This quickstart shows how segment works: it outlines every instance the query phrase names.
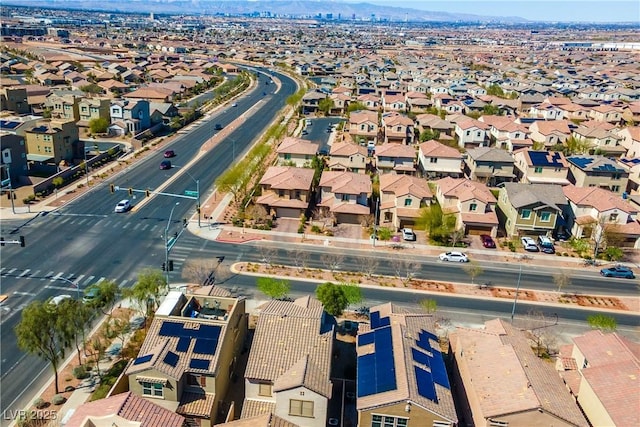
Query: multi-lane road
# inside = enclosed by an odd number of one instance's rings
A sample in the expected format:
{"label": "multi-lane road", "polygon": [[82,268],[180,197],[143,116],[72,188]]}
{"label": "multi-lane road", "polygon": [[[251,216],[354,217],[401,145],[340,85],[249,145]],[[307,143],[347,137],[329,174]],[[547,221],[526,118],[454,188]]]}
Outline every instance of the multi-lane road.
{"label": "multi-lane road", "polygon": [[[28,391],[45,382],[50,369],[42,359],[26,355],[17,348],[13,329],[19,320],[21,308],[34,300],[44,300],[59,294],[76,295],[89,285],[105,279],[113,280],[123,287],[133,284],[139,271],[146,267],[160,268],[165,256],[164,233],[182,232],[182,220],[195,212],[196,200],[159,195],[145,199],[141,193],[133,200],[134,210],[124,214],[114,214],[113,209],[118,200],[129,197],[125,191],[109,194],[109,185],[179,195],[195,189],[198,180],[203,202],[211,194],[213,182],[268,126],[297,88],[293,79],[280,75],[281,86],[265,83],[272,76],[260,74],[257,87],[238,100],[236,107],[228,107],[184,129],[176,139],[81,197],[50,213],[25,221],[13,219],[0,222],[2,236],[9,237],[21,235],[26,236],[27,246],[9,245],[2,248],[0,293],[10,296],[0,309],[1,371],[0,407],[4,410],[22,408],[27,403]],[[202,239],[184,231],[170,253],[176,267],[170,281],[179,280],[181,265],[189,258],[207,258],[224,255],[225,262],[258,261],[262,258],[256,245],[268,244],[277,249],[273,261],[282,264],[290,264],[290,245],[277,242],[233,245]],[[586,272],[573,276],[572,292],[637,295],[637,281],[610,280]],[[379,257],[378,274],[394,274],[387,256],[370,251],[345,250],[304,246],[302,250],[309,251],[309,266],[324,267],[320,256],[327,251],[343,251],[340,269],[357,271],[362,257]],[[511,301],[471,300],[442,295],[436,298],[440,307],[454,311],[509,314],[511,310]],[[420,266],[417,277],[465,282],[469,278],[459,265],[450,265],[415,255],[401,254],[407,258],[413,257]],[[482,280],[499,285],[514,286],[520,273],[518,264],[485,264]],[[552,269],[524,266],[520,283],[523,288],[552,289]],[[411,293],[379,289],[366,289],[364,295],[370,302],[393,301],[402,304],[414,303],[418,297]],[[561,321],[584,321],[585,311],[565,307],[547,310],[548,314],[557,314]],[[256,287],[254,277],[234,276],[226,280],[229,285],[243,287],[248,294]],[[201,153],[201,145],[218,132],[214,126],[220,123],[226,136],[212,149]],[[171,160],[175,168],[160,171],[159,166],[166,148],[173,149],[178,155]],[[615,316],[622,327],[632,327],[638,324],[638,316],[621,313]],[[313,292],[313,285],[306,282],[292,282],[294,293]],[[527,313],[529,306],[519,302],[518,313]]]}

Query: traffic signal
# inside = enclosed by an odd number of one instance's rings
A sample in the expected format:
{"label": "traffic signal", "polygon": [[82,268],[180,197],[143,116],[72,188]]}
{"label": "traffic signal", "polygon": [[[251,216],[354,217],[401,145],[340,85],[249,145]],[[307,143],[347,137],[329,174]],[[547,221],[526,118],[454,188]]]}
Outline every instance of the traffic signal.
{"label": "traffic signal", "polygon": [[5,246],[5,239],[4,237],[0,237],[0,246]]}
{"label": "traffic signal", "polygon": [[162,266],[162,271],[166,271],[166,265],[163,261]]}
{"label": "traffic signal", "polygon": [[20,245],[21,247],[25,247],[25,240],[24,236],[19,236]]}
{"label": "traffic signal", "polygon": [[110,184],[109,189],[110,193],[114,194],[113,193],[115,192],[115,188],[114,184]]}
{"label": "traffic signal", "polygon": [[130,188],[128,188],[128,192],[129,196],[133,196],[133,190],[130,186]]}
{"label": "traffic signal", "polygon": [[187,227],[187,219],[185,218],[183,218],[183,227]]}
{"label": "traffic signal", "polygon": [[217,258],[216,256],[218,263],[222,263],[224,261],[225,257],[226,256],[218,256]]}
{"label": "traffic signal", "polygon": [[168,271],[173,271],[174,267],[173,264],[173,260],[169,260],[168,263]]}
{"label": "traffic signal", "polygon": [[150,197],[151,192],[149,191],[151,190],[147,189],[145,191],[145,195],[146,197]]}

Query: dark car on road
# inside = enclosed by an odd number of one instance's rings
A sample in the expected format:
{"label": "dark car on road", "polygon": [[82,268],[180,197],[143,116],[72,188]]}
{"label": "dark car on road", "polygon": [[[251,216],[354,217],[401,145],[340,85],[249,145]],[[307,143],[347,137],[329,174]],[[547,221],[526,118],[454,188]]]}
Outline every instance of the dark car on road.
{"label": "dark car on road", "polygon": [[171,158],[176,156],[175,151],[173,150],[166,150],[164,153],[164,157],[167,158]]}
{"label": "dark car on road", "polygon": [[163,160],[160,164],[160,169],[162,170],[166,170],[171,169],[172,166],[170,161],[168,160]]}
{"label": "dark car on road", "polygon": [[604,268],[600,270],[600,274],[605,277],[623,278],[634,279],[635,277],[633,272],[630,268],[623,266],[612,266],[614,267]]}
{"label": "dark car on road", "polygon": [[486,248],[496,248],[496,246],[495,242],[491,236],[486,234],[484,235],[480,235],[481,241],[482,241],[482,245]]}
{"label": "dark car on road", "polygon": [[217,130],[222,130],[223,128],[223,126],[222,125],[218,123],[219,124],[215,124],[214,129]]}

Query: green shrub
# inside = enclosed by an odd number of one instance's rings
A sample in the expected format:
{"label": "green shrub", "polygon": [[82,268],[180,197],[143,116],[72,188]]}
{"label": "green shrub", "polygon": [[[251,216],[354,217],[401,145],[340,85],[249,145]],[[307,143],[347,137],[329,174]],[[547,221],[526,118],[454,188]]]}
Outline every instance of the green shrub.
{"label": "green shrub", "polygon": [[516,251],[516,247],[514,243],[511,241],[508,242],[508,247],[511,252],[515,252]]}
{"label": "green shrub", "polygon": [[311,231],[314,233],[321,233],[322,230],[318,225],[314,225],[311,227]]}
{"label": "green shrub", "polygon": [[65,403],[67,399],[63,396],[59,394],[56,394],[52,399],[52,403],[55,405],[61,405]]}
{"label": "green shrub", "polygon": [[77,379],[84,379],[89,377],[90,375],[87,371],[84,366],[80,365],[82,366],[77,366],[73,368],[73,376]]}
{"label": "green shrub", "polygon": [[305,226],[304,224],[300,224],[297,231],[299,235],[300,234],[303,234],[305,231]]}
{"label": "green shrub", "polygon": [[40,397],[36,399],[35,398],[34,405],[37,409],[42,409],[46,407],[47,406],[47,402],[43,399]]}

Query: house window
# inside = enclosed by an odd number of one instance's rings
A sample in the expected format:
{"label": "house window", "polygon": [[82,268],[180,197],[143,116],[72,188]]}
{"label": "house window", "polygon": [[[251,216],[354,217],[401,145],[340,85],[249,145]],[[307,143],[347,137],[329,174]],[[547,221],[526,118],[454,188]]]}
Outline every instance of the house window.
{"label": "house window", "polygon": [[341,196],[341,200],[344,201],[349,201],[349,195],[347,194],[342,194]]}
{"label": "house window", "polygon": [[615,186],[611,186],[611,191],[615,192],[619,192],[620,190],[620,186],[614,185]]}
{"label": "house window", "polygon": [[541,222],[549,222],[551,218],[551,213],[549,212],[544,211],[540,213],[540,218]]}
{"label": "house window", "polygon": [[197,386],[206,387],[206,376],[191,374],[190,373],[187,377],[187,381],[188,385],[193,386]]}
{"label": "house window", "polygon": [[438,159],[436,158],[430,158],[430,163],[437,163]]}
{"label": "house window", "polygon": [[509,423],[506,421],[494,420],[490,420],[489,425],[491,427],[508,427]]}
{"label": "house window", "polygon": [[314,417],[314,401],[307,401],[294,399],[290,399],[289,415],[299,416],[304,417],[310,417],[310,418]]}
{"label": "house window", "polygon": [[272,395],[272,385],[269,383],[261,383],[259,384],[258,395],[261,396],[266,396],[271,397]]}
{"label": "house window", "polygon": [[163,385],[160,383],[141,382],[142,390],[142,394],[145,396],[163,397]]}
{"label": "house window", "polygon": [[614,213],[610,214],[609,218],[609,222],[617,222],[618,216],[618,214],[617,213]]}
{"label": "house window", "polygon": [[471,212],[475,212],[477,209],[477,204],[475,203],[471,203],[469,208]]}
{"label": "house window", "polygon": [[289,153],[285,153],[284,155],[284,159],[287,160],[291,160],[291,154]]}
{"label": "house window", "polygon": [[521,212],[521,218],[524,219],[529,219],[531,216],[531,210],[527,209],[523,209]]}
{"label": "house window", "polygon": [[612,180],[619,180],[621,177],[621,175],[616,173],[614,174],[612,174],[611,177]]}
{"label": "house window", "polygon": [[534,169],[534,173],[541,173],[543,172],[543,168],[541,167],[535,167]]}
{"label": "house window", "polygon": [[407,197],[404,201],[404,205],[405,207],[407,206],[411,206],[412,202],[412,199],[408,198]]}
{"label": "house window", "polygon": [[466,131],[466,136],[470,136],[471,132],[472,131]]}
{"label": "house window", "polygon": [[372,420],[371,427],[408,427],[408,419],[406,418],[395,417],[386,415],[377,415],[372,415]]}

